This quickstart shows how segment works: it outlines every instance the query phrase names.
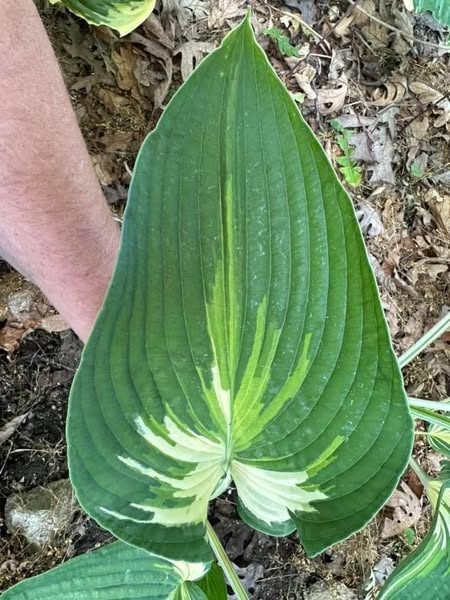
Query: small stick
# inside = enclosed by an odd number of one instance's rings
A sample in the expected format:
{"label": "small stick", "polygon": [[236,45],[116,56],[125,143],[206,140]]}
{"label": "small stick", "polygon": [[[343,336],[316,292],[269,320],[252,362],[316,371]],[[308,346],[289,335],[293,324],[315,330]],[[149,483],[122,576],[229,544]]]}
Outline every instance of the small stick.
{"label": "small stick", "polygon": [[357,5],[357,3],[351,0],[347,0],[350,5],[351,5],[367,17],[372,20],[376,22],[386,28],[392,31],[404,36],[408,38],[412,41],[430,47],[448,52],[450,52],[450,46],[445,46],[421,40],[412,35],[397,28],[368,13],[366,10]]}

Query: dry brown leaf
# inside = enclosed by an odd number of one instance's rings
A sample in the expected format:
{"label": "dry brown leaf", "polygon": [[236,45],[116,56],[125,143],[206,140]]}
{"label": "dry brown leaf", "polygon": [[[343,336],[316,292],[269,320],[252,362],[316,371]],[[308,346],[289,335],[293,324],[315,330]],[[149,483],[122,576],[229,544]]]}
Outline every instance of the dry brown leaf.
{"label": "dry brown leaf", "polygon": [[299,18],[288,11],[286,11],[280,18],[280,23],[283,24],[286,29],[289,33],[292,38],[296,36],[299,33],[301,25]]}
{"label": "dry brown leaf", "polygon": [[411,49],[413,45],[413,21],[411,16],[404,11],[400,11],[394,8],[391,13],[394,15],[394,24],[403,34],[397,34],[392,45],[393,51],[400,55],[406,55]]}
{"label": "dry brown leaf", "polygon": [[[143,27],[147,37],[154,38],[163,46],[169,50],[173,50],[175,46],[173,32],[169,31],[169,32],[163,27],[158,17],[153,12],[148,19],[144,22]],[[199,0],[187,0],[187,2],[180,1],[177,7],[183,6],[190,7],[194,6],[195,2],[204,4]]]}
{"label": "dry brown leaf", "polygon": [[11,437],[22,423],[28,416],[30,413],[29,411],[25,413],[17,416],[5,424],[0,428],[0,446]]}
{"label": "dry brown leaf", "polygon": [[216,46],[214,42],[189,41],[180,46],[174,51],[174,55],[181,54],[181,72],[183,80],[185,82],[195,68],[201,61],[205,54],[212,52]]}
{"label": "dry brown leaf", "polygon": [[388,46],[389,36],[389,30],[385,27],[376,21],[370,20],[369,23],[362,28],[362,32],[365,38],[371,47],[373,51],[384,49]]}
{"label": "dry brown leaf", "polygon": [[311,26],[314,26],[317,20],[318,9],[317,5],[316,0],[284,0],[285,4],[293,9],[298,11],[301,15],[304,22]]}
{"label": "dry brown leaf", "polygon": [[21,327],[10,325],[7,324],[0,329],[0,349],[4,350],[9,354],[14,352],[20,347],[20,342],[26,334],[31,332]]}
{"label": "dry brown leaf", "polygon": [[[6,323],[0,328],[0,348],[9,353],[16,351],[24,337],[36,329],[42,328],[43,319],[53,316],[52,309],[38,288],[13,271],[3,275],[0,279],[0,319]],[[69,328],[67,324],[62,325],[61,318],[57,315],[60,319],[58,332]],[[52,323],[51,318],[45,328],[50,327]]]}
{"label": "dry brown leaf", "polygon": [[120,112],[126,107],[130,106],[130,99],[125,96],[118,93],[108,88],[99,87],[96,91],[96,95],[102,102],[107,110],[112,114]]}
{"label": "dry brown leaf", "polygon": [[[433,124],[435,128],[439,128],[450,123],[450,106],[448,109],[444,109],[443,112],[439,111],[441,114],[435,119]],[[436,112],[438,111],[434,111],[432,112]]]}
{"label": "dry brown leaf", "polygon": [[102,186],[107,186],[112,185],[116,181],[118,173],[117,172],[117,163],[116,159],[109,154],[105,153],[93,155],[91,157],[95,172],[99,181]]}
{"label": "dry brown leaf", "polygon": [[341,19],[336,25],[333,29],[333,33],[338,37],[343,37],[347,35],[355,19],[355,14],[352,14],[343,16]]}
{"label": "dry brown leaf", "polygon": [[[165,76],[162,82],[153,88],[153,92],[155,108],[161,108],[169,90],[172,80],[173,73],[172,52],[162,43],[133,32],[129,37],[131,42],[141,45],[150,56],[155,59],[163,69]],[[161,80],[160,74],[158,77],[154,77],[154,81]],[[151,79],[146,82],[149,84]]]}
{"label": "dry brown leaf", "polygon": [[[300,89],[304,92],[307,99],[312,100],[316,100],[317,95],[313,88],[312,89],[311,83],[316,76],[317,72],[315,68],[308,64],[305,64],[299,71],[294,74],[294,77]],[[292,62],[288,62],[289,65],[293,64]],[[299,59],[293,59],[297,62]]]}
{"label": "dry brown leaf", "polygon": [[165,23],[169,23],[169,27],[174,31],[176,39],[184,38],[193,39],[197,36],[197,27],[200,23],[204,22],[208,15],[209,11],[209,1],[205,0],[162,0],[162,18]]}
{"label": "dry brown leaf", "polygon": [[429,118],[427,113],[425,113],[420,116],[411,120],[408,126],[412,134],[416,139],[420,140],[425,138],[428,132],[429,128]]}
{"label": "dry brown leaf", "polygon": [[378,126],[369,132],[357,133],[353,133],[349,139],[349,143],[355,147],[352,156],[355,160],[361,160],[368,163],[368,169],[372,171],[369,181],[373,184],[381,182],[395,184],[395,179],[392,167],[394,148],[390,134],[385,126]]}
{"label": "dry brown leaf", "polygon": [[210,10],[208,20],[208,28],[210,29],[223,27],[226,21],[230,19],[235,19],[244,15],[245,13],[245,0],[211,0],[210,5]]}
{"label": "dry brown leaf", "polygon": [[57,333],[65,331],[70,328],[68,324],[63,317],[59,314],[54,314],[43,317],[39,325],[39,329],[43,329],[49,333]]}
{"label": "dry brown leaf", "polygon": [[433,282],[436,280],[437,276],[448,271],[449,265],[440,261],[438,258],[425,258],[416,261],[408,271],[408,276],[412,284],[416,285],[421,276],[426,276]]}
{"label": "dry brown leaf", "polygon": [[364,234],[368,235],[370,237],[375,237],[384,234],[384,227],[378,212],[370,205],[366,202],[361,202],[356,211],[356,215],[359,221],[360,227]]}
{"label": "dry brown leaf", "polygon": [[405,482],[401,481],[400,484],[402,491],[396,490],[387,503],[386,506],[393,508],[393,512],[392,519],[388,518],[385,519],[383,529],[381,535],[383,539],[397,535],[404,531],[405,529],[414,525],[420,517],[421,513],[421,505],[420,501]]}
{"label": "dry brown leaf", "polygon": [[430,189],[425,196],[425,200],[440,230],[446,235],[450,235],[450,194],[445,193],[441,195],[437,189]]}
{"label": "dry brown leaf", "polygon": [[372,96],[373,104],[377,106],[387,106],[394,103],[399,103],[404,97],[408,90],[407,79],[404,75],[397,74],[382,86],[375,89]]}
{"label": "dry brown leaf", "polygon": [[334,34],[339,37],[343,37],[348,34],[351,26],[357,26],[359,27],[368,24],[370,21],[368,15],[357,9],[359,5],[367,13],[370,15],[374,15],[376,7],[374,0],[360,0],[357,6],[354,7],[349,15],[344,15],[332,30]]}
{"label": "dry brown leaf", "polygon": [[409,83],[409,87],[410,91],[416,95],[422,104],[435,104],[440,101],[445,97],[442,93],[419,81],[414,81]]}
{"label": "dry brown leaf", "polygon": [[113,48],[111,52],[111,58],[116,67],[116,73],[117,83],[120,89],[130,91],[135,88],[137,83],[133,71],[138,57],[135,50],[131,44],[121,44],[117,49]]}
{"label": "dry brown leaf", "polygon": [[348,83],[346,75],[342,74],[335,87],[330,88],[326,87],[318,89],[317,94],[317,103],[320,114],[327,115],[339,111],[344,106],[346,97],[348,92]]}
{"label": "dry brown leaf", "polygon": [[135,140],[136,133],[130,129],[126,131],[113,131],[102,136],[99,140],[105,147],[105,152],[107,153],[126,152],[131,142]]}

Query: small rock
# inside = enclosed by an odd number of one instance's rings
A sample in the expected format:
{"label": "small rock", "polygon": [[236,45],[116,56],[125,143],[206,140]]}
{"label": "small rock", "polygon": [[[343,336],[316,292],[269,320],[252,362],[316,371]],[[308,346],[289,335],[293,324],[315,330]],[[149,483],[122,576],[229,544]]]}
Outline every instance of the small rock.
{"label": "small rock", "polygon": [[219,512],[223,515],[228,517],[232,517],[235,516],[236,510],[235,504],[229,501],[218,498],[216,501],[216,507]]}
{"label": "small rock", "polygon": [[304,597],[305,600],[357,600],[357,594],[341,582],[323,581],[318,581],[312,585],[309,589],[305,590]]}
{"label": "small rock", "polygon": [[69,480],[64,479],[51,483],[46,487],[38,487],[24,493],[14,494],[8,497],[5,507],[5,520],[8,531],[12,534],[20,534],[31,544],[37,546],[44,546],[53,542],[58,534],[62,533],[71,523],[76,506],[72,488]]}

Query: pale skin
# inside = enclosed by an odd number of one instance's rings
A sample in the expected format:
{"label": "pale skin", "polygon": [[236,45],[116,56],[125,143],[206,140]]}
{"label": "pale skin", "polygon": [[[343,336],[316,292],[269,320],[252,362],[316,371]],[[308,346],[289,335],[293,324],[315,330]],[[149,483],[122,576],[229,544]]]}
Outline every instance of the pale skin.
{"label": "pale skin", "polygon": [[79,128],[52,48],[32,0],[2,0],[0,24],[0,255],[39,287],[82,340],[87,339],[104,298],[111,276],[119,244],[119,230],[105,201]]}

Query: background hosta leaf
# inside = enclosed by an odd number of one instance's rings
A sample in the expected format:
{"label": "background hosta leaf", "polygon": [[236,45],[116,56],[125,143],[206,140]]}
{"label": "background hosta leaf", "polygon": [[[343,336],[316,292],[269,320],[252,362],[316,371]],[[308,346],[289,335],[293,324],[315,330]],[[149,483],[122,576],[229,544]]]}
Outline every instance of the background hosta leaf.
{"label": "background hosta leaf", "polygon": [[450,457],[450,417],[425,408],[414,407],[410,409],[413,416],[429,423],[427,440],[434,449],[439,452],[448,457]]}
{"label": "background hosta leaf", "polygon": [[202,590],[203,590],[208,600],[227,600],[228,596],[227,593],[227,589],[223,573],[218,564],[214,562],[204,577],[196,582],[196,585]]}
{"label": "background hosta leaf", "polygon": [[428,428],[429,437],[427,438],[431,446],[438,452],[442,454],[447,457],[450,457],[450,424],[446,427],[441,425],[433,424]]}
{"label": "background hosta leaf", "polygon": [[449,0],[413,0],[414,8],[417,13],[421,13],[427,11],[431,11],[436,20],[442,24],[450,27],[450,4]]}
{"label": "background hosta leaf", "polygon": [[155,0],[49,0],[53,4],[61,2],[68,8],[77,15],[83,18],[89,23],[95,25],[105,25],[117,30],[122,35],[126,35],[136,28],[149,16],[153,9],[155,4]]}
{"label": "background hosta leaf", "polygon": [[447,600],[450,596],[450,480],[446,480],[442,485],[431,528],[427,536],[422,542],[394,571],[388,579],[379,596],[379,600],[420,600],[424,599],[441,600]]}
{"label": "background hosta leaf", "polygon": [[175,565],[166,560],[121,542],[117,542],[73,559],[43,574],[26,580],[16,585],[1,596],[2,600],[94,600],[176,600],[207,600],[207,596],[193,583],[185,581],[186,577],[199,574],[206,569],[206,565]]}
{"label": "background hosta leaf", "polygon": [[308,552],[314,554],[362,527],[390,496],[409,457],[412,441],[412,423],[375,284],[351,202],[336,177],[324,153],[254,39],[247,19],[204,61],[174,97],[155,130],[144,143],[135,168],[118,262],[105,304],[86,347],[71,395],[68,430],[71,477],[82,506],[98,521],[122,539],[164,556],[202,561],[211,556],[204,532],[208,500],[226,487],[231,476],[238,488],[240,513],[249,524],[270,534],[285,534],[297,528]]}

